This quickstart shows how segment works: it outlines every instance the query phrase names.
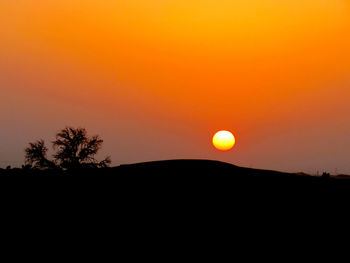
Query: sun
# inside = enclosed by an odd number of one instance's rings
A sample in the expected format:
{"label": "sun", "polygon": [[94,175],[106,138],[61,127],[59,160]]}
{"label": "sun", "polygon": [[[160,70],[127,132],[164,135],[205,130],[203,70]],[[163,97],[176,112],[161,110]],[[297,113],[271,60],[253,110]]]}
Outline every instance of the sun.
{"label": "sun", "polygon": [[215,148],[222,151],[227,151],[231,149],[232,149],[235,144],[235,138],[231,132],[226,130],[221,130],[217,132],[213,135],[212,142]]}

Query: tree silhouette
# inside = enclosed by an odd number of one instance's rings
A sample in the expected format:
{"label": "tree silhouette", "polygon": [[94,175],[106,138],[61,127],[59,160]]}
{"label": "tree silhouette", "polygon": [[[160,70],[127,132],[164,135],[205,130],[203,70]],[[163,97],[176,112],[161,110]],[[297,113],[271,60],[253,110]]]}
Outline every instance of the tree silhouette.
{"label": "tree silhouette", "polygon": [[39,140],[34,143],[29,143],[29,148],[28,146],[25,150],[25,161],[26,165],[29,165],[35,168],[40,169],[54,168],[57,166],[54,162],[47,159],[47,153],[48,149],[45,145],[45,143],[43,139]]}
{"label": "tree silhouette", "polygon": [[53,142],[53,147],[57,152],[53,155],[54,161],[47,160],[47,149],[43,140],[40,140],[34,143],[30,143],[28,147],[25,149],[26,155],[26,163],[33,166],[35,168],[43,169],[57,167],[64,169],[89,168],[100,168],[107,167],[111,164],[110,156],[101,161],[96,161],[95,156],[100,149],[103,141],[98,135],[88,137],[86,129],[82,128],[77,128],[67,127],[56,134],[56,138]]}
{"label": "tree silhouette", "polygon": [[87,135],[87,131],[83,128],[79,128],[75,129],[71,127],[67,127],[56,134],[56,139],[57,140],[53,141],[54,148],[58,150],[54,157],[59,164],[62,168],[69,168],[92,167],[104,167],[108,166],[111,162],[109,156],[102,161],[98,162],[94,157],[97,153],[101,147],[103,141],[98,135],[92,136],[90,139]]}

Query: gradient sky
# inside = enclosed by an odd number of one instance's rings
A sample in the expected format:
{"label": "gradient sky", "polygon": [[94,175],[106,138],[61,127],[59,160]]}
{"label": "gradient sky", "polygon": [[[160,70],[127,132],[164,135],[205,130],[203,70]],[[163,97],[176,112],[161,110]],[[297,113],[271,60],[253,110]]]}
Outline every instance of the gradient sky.
{"label": "gradient sky", "polygon": [[[320,171],[350,173],[350,2],[346,0],[185,0],[16,0],[0,0],[0,119],[1,125],[0,148],[0,168],[7,165],[20,166],[24,160],[24,149],[29,142],[41,138],[52,141],[56,131],[68,125],[86,127],[90,134],[100,134],[105,142],[100,156],[110,154],[114,164],[177,158],[204,158],[220,160],[243,166],[314,173]],[[219,152],[211,146],[211,136],[219,129],[228,129],[235,134],[237,141],[235,148],[228,152]]]}

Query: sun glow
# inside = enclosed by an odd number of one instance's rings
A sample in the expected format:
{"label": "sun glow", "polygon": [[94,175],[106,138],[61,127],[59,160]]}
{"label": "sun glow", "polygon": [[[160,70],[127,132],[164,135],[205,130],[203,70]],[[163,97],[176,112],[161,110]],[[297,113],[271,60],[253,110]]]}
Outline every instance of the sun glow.
{"label": "sun glow", "polygon": [[212,142],[215,148],[222,151],[227,151],[231,149],[232,149],[235,144],[235,138],[231,132],[225,130],[221,130],[221,131],[216,132],[214,136],[213,137]]}

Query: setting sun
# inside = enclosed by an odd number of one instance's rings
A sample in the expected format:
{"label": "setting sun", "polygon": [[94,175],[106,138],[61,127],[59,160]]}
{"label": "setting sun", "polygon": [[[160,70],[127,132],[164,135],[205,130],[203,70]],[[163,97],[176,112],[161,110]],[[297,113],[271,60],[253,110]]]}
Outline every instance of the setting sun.
{"label": "setting sun", "polygon": [[226,151],[232,149],[235,143],[235,138],[231,132],[225,130],[221,130],[221,131],[216,132],[214,136],[213,137],[212,141],[215,148],[222,151]]}

